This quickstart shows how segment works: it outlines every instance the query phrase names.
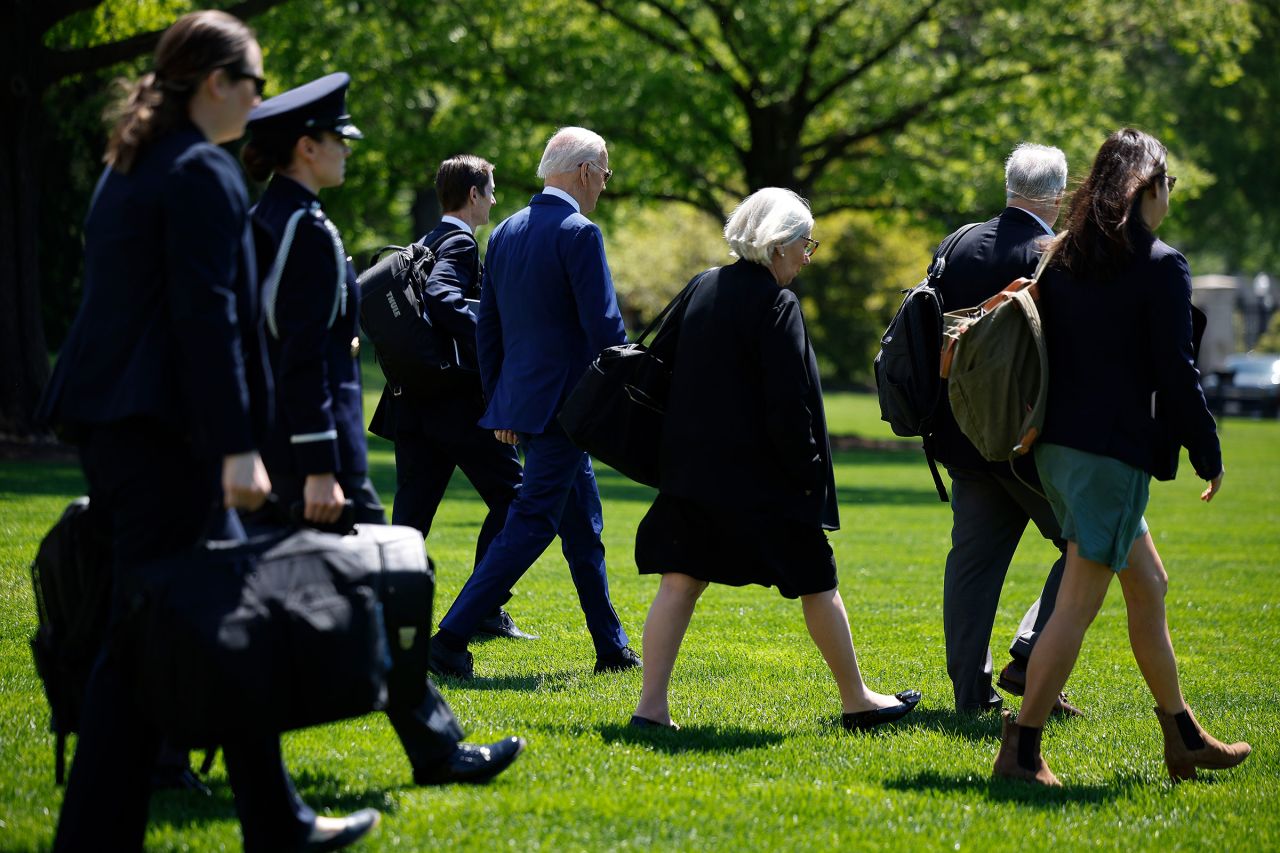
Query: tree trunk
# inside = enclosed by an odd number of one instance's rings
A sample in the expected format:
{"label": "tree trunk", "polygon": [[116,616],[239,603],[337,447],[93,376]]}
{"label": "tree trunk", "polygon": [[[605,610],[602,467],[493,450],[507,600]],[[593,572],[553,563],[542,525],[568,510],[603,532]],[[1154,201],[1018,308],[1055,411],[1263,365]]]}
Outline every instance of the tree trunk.
{"label": "tree trunk", "polygon": [[39,161],[44,124],[40,102],[44,87],[41,40],[30,18],[30,3],[17,3],[14,18],[0,29],[0,114],[6,118],[6,131],[0,135],[0,366],[0,435],[26,439],[39,434],[33,423],[34,409],[49,375],[49,360],[42,321],[37,247],[39,228]]}

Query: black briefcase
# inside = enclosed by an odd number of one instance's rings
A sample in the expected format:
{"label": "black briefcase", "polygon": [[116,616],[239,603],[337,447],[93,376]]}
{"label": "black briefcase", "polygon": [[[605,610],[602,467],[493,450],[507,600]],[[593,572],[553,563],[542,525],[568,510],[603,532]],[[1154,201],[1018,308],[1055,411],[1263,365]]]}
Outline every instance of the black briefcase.
{"label": "black briefcase", "polygon": [[189,553],[159,560],[143,568],[138,681],[147,710],[175,744],[195,746],[224,742],[242,736],[284,731],[356,716],[385,707],[391,662],[381,590],[388,580],[379,563],[370,566],[370,545],[358,539],[307,530],[269,534],[238,544],[209,543]]}
{"label": "black briefcase", "polygon": [[557,417],[561,426],[574,444],[634,481],[654,487],[659,485],[661,444],[664,415],[674,368],[679,329],[687,304],[698,284],[715,270],[696,276],[658,315],[634,342],[607,348],[600,353],[566,399]]}

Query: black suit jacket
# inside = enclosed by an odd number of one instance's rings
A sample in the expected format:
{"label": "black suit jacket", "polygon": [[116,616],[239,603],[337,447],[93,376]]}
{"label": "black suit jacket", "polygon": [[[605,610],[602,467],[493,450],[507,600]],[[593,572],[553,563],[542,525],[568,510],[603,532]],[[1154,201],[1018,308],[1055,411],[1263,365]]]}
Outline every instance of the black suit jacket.
{"label": "black suit jacket", "polygon": [[834,477],[817,365],[796,294],[778,286],[765,266],[743,260],[707,275],[692,295],[680,328],[674,372],[663,430],[660,491],[708,504],[762,511],[800,522],[835,530],[839,526]]}
{"label": "black suit jacket", "polygon": [[77,428],[138,417],[156,418],[196,440],[204,452],[218,456],[250,450],[261,443],[271,412],[271,382],[265,354],[247,193],[239,166],[227,152],[208,142],[194,125],[186,123],[145,147],[128,176],[107,168],[102,175],[85,222],[84,297],[37,414],[43,421],[68,427],[76,438]]}
{"label": "black suit jacket", "polygon": [[433,248],[437,259],[424,289],[424,306],[433,327],[457,341],[461,364],[477,370],[474,383],[450,393],[439,395],[430,400],[420,400],[407,389],[398,398],[385,386],[369,427],[371,433],[393,441],[416,434],[456,438],[462,431],[473,429],[484,412],[484,401],[480,383],[476,353],[476,319],[473,307],[466,300],[479,298],[480,268],[477,240],[454,224],[442,221],[417,242]]}
{"label": "black suit jacket", "polygon": [[[1032,275],[1039,260],[1041,244],[1050,237],[1043,227],[1027,212],[1015,207],[1009,207],[996,217],[970,230],[955,246],[947,263],[939,287],[946,312],[978,305],[1020,277]],[[1008,474],[1009,469],[1006,462],[992,463],[985,460],[962,433],[954,420],[944,387],[936,425],[935,456],[947,466],[969,469],[990,470]],[[1027,475],[1034,476],[1033,466],[1027,465]]]}
{"label": "black suit jacket", "polygon": [[1052,265],[1041,279],[1040,307],[1049,354],[1050,384],[1043,440],[1118,459],[1163,479],[1173,478],[1178,446],[1187,447],[1193,467],[1202,479],[1211,479],[1223,469],[1215,421],[1207,408],[1195,365],[1190,272],[1184,256],[1163,242],[1149,236],[1138,248],[1131,265],[1109,281],[1078,280]]}

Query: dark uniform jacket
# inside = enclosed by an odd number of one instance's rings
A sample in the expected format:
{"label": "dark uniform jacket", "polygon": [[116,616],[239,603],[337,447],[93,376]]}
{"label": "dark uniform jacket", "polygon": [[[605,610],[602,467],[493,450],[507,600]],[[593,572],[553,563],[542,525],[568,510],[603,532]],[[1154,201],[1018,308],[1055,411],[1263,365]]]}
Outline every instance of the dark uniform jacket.
{"label": "dark uniform jacket", "polygon": [[406,389],[398,398],[385,386],[370,424],[372,434],[395,441],[398,436],[419,434],[456,437],[461,430],[474,429],[484,410],[476,353],[476,320],[473,308],[466,300],[479,298],[480,270],[478,245],[471,235],[453,223],[441,222],[417,242],[432,248],[437,258],[424,289],[424,307],[434,330],[453,339],[457,343],[461,365],[477,371],[470,386],[422,400]]}
{"label": "dark uniform jacket", "polygon": [[835,482],[817,364],[795,293],[777,285],[767,267],[741,260],[708,274],[693,293],[680,327],[674,371],[662,436],[660,491],[715,506],[763,511],[798,522],[835,530],[839,525]]}
{"label": "dark uniform jacket", "polygon": [[[954,311],[978,305],[1020,277],[1031,277],[1038,263],[1041,247],[1050,237],[1045,228],[1027,212],[1015,207],[1008,207],[1000,215],[972,229],[956,244],[949,258],[939,286],[945,311]],[[986,461],[959,429],[954,419],[944,387],[938,411],[934,454],[938,460],[951,467],[1009,473],[1008,463]],[[1034,478],[1034,466],[1024,463],[1018,471]]]}
{"label": "dark uniform jacket", "polygon": [[325,217],[317,197],[295,181],[276,174],[252,211],[271,361],[277,392],[276,423],[262,455],[269,471],[303,477],[316,473],[361,474],[368,470],[358,357],[352,352],[357,333],[358,289],[337,228]]}
{"label": "dark uniform jacket", "polygon": [[65,425],[75,439],[79,428],[137,417],[155,418],[191,437],[204,452],[216,457],[253,450],[260,442],[270,416],[271,382],[265,354],[247,194],[238,164],[224,150],[208,142],[193,124],[186,123],[148,146],[127,176],[109,168],[102,174],[85,225],[85,276],[83,301],[59,358],[38,413],[44,422]]}
{"label": "dark uniform jacket", "polygon": [[1115,458],[1163,479],[1173,479],[1180,447],[1186,447],[1195,472],[1203,479],[1213,479],[1223,468],[1215,421],[1207,409],[1194,359],[1190,272],[1184,256],[1150,234],[1140,244],[1130,267],[1106,282],[1077,279],[1051,265],[1040,281],[1040,307],[1048,349],[1050,383],[1043,441]]}

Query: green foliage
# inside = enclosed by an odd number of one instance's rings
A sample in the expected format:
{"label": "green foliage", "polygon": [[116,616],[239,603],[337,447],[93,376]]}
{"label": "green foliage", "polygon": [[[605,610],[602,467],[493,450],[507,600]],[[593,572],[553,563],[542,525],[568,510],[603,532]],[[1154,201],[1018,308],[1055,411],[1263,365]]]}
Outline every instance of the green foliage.
{"label": "green foliage", "polygon": [[804,269],[794,285],[801,299],[823,377],[841,385],[872,383],[871,368],[881,335],[899,305],[902,291],[921,280],[931,258],[931,233],[904,215],[894,216],[847,212],[824,217],[815,224],[814,235],[822,243],[811,264]]}
{"label": "green foliage", "polygon": [[[862,669],[872,688],[923,690],[923,706],[904,723],[867,735],[845,735],[835,723],[840,704],[833,682],[803,626],[799,605],[761,588],[711,587],[700,601],[674,674],[670,700],[683,732],[643,735],[624,726],[639,694],[641,675],[592,676],[593,652],[562,556],[553,547],[521,581],[509,608],[521,625],[543,635],[537,642],[490,641],[475,646],[478,680],[440,685],[474,742],[522,733],[531,743],[524,757],[490,785],[416,789],[396,737],[381,714],[285,737],[285,759],[305,800],[331,815],[370,805],[383,811],[385,820],[360,850],[903,850],[983,849],[1004,838],[1028,849],[1208,850],[1234,837],[1261,851],[1280,847],[1280,760],[1270,742],[1280,725],[1280,690],[1274,676],[1280,629],[1274,613],[1280,590],[1273,559],[1280,550],[1280,439],[1277,423],[1228,419],[1222,427],[1228,474],[1221,495],[1205,506],[1193,477],[1154,486],[1147,518],[1170,575],[1168,611],[1185,694],[1203,724],[1217,736],[1250,740],[1255,752],[1242,767],[1173,788],[1165,775],[1151,702],[1129,651],[1122,595],[1113,588],[1088,636],[1067,691],[1089,716],[1047,726],[1043,753],[1068,787],[1048,793],[988,779],[999,736],[998,720],[954,715],[942,648],[941,579],[950,523],[918,451],[840,453],[836,461],[843,529],[831,536]],[[48,849],[63,792],[54,785],[47,709],[26,643],[35,621],[27,565],[41,534],[82,486],[73,463],[4,463],[0,471],[0,848],[16,852]],[[603,469],[604,529],[614,603],[635,644],[657,581],[634,573],[634,531],[653,494]],[[168,792],[153,799],[148,851],[239,849],[240,838],[222,761],[214,767],[212,799]],[[437,618],[466,580],[484,507],[460,474],[450,486],[429,543],[438,571]],[[991,645],[998,661],[1026,606],[1038,593],[1055,551],[1029,530],[1009,571]],[[833,430],[876,426],[875,399],[864,395],[828,395]],[[388,503],[394,494],[393,464],[387,443],[375,440],[371,457],[375,481]]]}
{"label": "green foliage", "polygon": [[673,204],[657,206],[632,203],[620,203],[605,231],[606,250],[615,286],[625,313],[628,327],[637,332],[663,308],[693,276],[708,268],[732,262],[719,224],[704,213],[685,205]]}

